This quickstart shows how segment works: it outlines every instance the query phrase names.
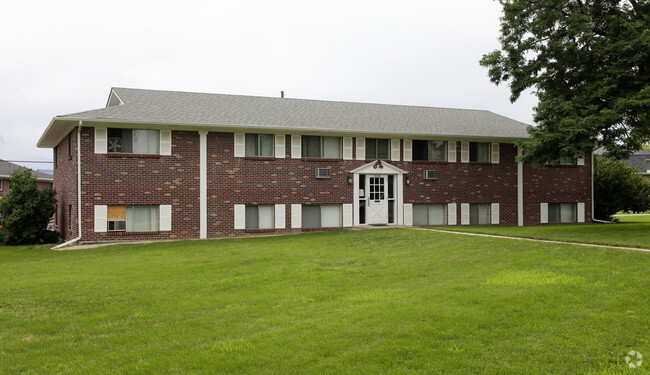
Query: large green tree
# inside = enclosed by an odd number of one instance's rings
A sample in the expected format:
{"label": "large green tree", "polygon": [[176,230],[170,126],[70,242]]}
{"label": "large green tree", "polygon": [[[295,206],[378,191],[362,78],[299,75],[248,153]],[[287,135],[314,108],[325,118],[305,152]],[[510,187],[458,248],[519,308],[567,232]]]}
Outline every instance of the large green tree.
{"label": "large green tree", "polygon": [[58,233],[49,231],[45,228],[55,212],[55,191],[51,188],[37,189],[36,177],[31,176],[31,171],[27,169],[20,169],[12,171],[10,191],[0,200],[0,242],[11,245],[50,242],[58,241]]}
{"label": "large green tree", "polygon": [[536,166],[561,158],[580,158],[597,144],[604,146],[611,157],[624,159],[650,139],[650,18],[650,1],[643,0],[499,0],[503,8],[500,39],[501,49],[484,55],[480,63],[488,69],[490,80],[496,84],[507,82],[511,90],[510,101],[515,102],[525,90],[532,89],[539,99],[534,115],[535,127],[530,128],[530,139],[520,143],[524,152],[523,161]]}

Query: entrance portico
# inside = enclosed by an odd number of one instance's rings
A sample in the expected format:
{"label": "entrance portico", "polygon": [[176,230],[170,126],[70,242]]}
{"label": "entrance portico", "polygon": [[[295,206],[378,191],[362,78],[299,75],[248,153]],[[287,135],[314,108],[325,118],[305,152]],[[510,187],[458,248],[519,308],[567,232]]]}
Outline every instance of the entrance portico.
{"label": "entrance portico", "polygon": [[408,172],[382,161],[377,160],[350,171],[353,175],[354,203],[354,226],[366,224],[377,225],[386,225],[393,224],[404,225],[403,182],[403,175]]}

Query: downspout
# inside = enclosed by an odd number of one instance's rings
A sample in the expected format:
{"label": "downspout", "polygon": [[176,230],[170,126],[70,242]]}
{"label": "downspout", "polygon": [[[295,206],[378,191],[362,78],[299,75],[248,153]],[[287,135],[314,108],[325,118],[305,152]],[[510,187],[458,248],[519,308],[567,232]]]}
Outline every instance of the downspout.
{"label": "downspout", "polygon": [[77,211],[78,215],[78,235],[77,237],[62,244],[56,246],[51,249],[56,250],[74,243],[81,239],[82,235],[82,231],[81,200],[81,175],[81,150],[80,148],[81,130],[84,121],[79,120],[79,124],[77,134],[77,181],[78,179],[77,188],[77,194],[78,196],[77,201],[78,207]]}
{"label": "downspout", "polygon": [[595,214],[594,189],[594,154],[595,153],[591,152],[591,207],[592,221],[597,223],[610,224],[615,224],[614,222],[610,221],[600,220],[595,218]]}

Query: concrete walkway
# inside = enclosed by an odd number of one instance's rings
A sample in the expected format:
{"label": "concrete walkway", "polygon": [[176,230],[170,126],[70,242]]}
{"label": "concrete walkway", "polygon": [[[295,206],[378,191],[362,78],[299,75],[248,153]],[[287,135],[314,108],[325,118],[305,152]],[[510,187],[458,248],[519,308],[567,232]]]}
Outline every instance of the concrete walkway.
{"label": "concrete walkway", "polygon": [[455,234],[473,236],[495,238],[517,240],[547,243],[558,244],[564,244],[581,246],[607,248],[623,250],[630,250],[635,251],[650,252],[650,249],[644,248],[629,247],[608,245],[592,244],[586,243],[562,241],[537,239],[529,238],[495,235],[466,232],[465,232],[424,228],[410,228],[416,230],[432,231],[434,232]]}

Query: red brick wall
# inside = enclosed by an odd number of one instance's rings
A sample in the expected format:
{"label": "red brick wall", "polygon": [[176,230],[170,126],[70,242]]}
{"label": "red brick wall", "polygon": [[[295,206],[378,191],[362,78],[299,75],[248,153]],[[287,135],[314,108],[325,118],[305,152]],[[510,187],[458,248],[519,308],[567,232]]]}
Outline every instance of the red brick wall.
{"label": "red brick wall", "polygon": [[[0,178],[0,197],[1,197],[7,194],[9,190],[10,186],[10,179],[8,178]],[[53,183],[52,182],[44,181],[37,181],[36,184],[38,189],[42,189],[48,187],[52,187]]]}
{"label": "red brick wall", "polygon": [[[172,156],[94,154],[94,128],[82,128],[82,156],[83,242],[103,241],[199,237],[199,136],[197,131],[172,131]],[[346,160],[317,160],[291,159],[291,136],[286,136],[285,158],[234,158],[234,138],[232,133],[210,132],[207,136],[208,216],[207,237],[247,236],[252,231],[234,230],[234,204],[286,204],[286,228],[275,233],[296,232],[291,227],[290,204],[353,204],[353,186],[347,182],[350,171],[370,161]],[[500,224],[517,225],[517,179],[516,148],[511,144],[500,143],[500,163],[460,163],[460,142],[457,142],[457,162],[387,162],[409,172],[410,185],[404,185],[404,203],[458,203],[457,218],[460,225],[460,203],[500,203]],[[584,167],[547,167],[541,171],[525,167],[525,225],[539,224],[539,202],[586,202],[586,218],[590,218],[590,168],[588,160]],[[147,233],[94,233],[94,205],[157,205],[172,204],[172,231]],[[55,175],[60,204],[59,212],[61,223],[67,220],[60,205],[76,205],[76,157],[68,158],[67,143],[65,138],[57,148],[58,161]],[[332,177],[328,179],[316,179],[314,168],[332,168]],[[438,171],[438,180],[424,180],[423,170],[434,169]],[[66,239],[75,238],[76,228],[64,235]],[[356,154],[356,143],[352,152]]]}
{"label": "red brick wall", "polygon": [[524,165],[524,225],[540,225],[540,203],[544,202],[553,203],[560,203],[585,202],[585,221],[588,223],[592,222],[591,205],[591,158],[587,155],[584,166],[568,165],[547,166],[541,169],[536,169]]}
{"label": "red brick wall", "polygon": [[[76,150],[77,128],[74,128],[57,146],[53,152],[54,156],[54,188],[57,194],[57,209],[55,215],[55,230],[59,231],[65,241],[72,239],[78,236],[78,231],[77,214],[78,210],[77,203],[77,157]],[[71,138],[72,149],[69,153],[68,147],[69,143],[68,138]],[[69,215],[69,207],[72,206],[72,216]]]}

